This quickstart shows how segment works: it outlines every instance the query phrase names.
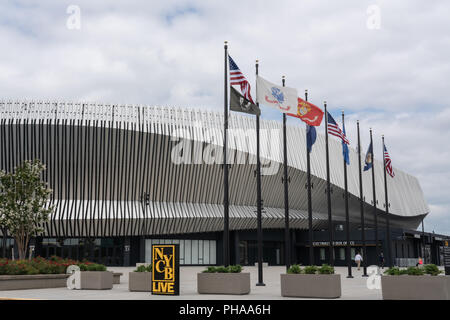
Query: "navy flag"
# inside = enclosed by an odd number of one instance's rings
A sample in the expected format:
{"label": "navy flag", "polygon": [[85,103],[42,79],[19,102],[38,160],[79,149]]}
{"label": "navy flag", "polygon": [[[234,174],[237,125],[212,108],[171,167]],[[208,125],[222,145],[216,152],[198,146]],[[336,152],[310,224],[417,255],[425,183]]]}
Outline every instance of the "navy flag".
{"label": "navy flag", "polygon": [[365,165],[363,170],[366,171],[372,168],[373,164],[373,149],[372,142],[371,142],[367,151],[365,159]]}
{"label": "navy flag", "polygon": [[315,143],[316,139],[317,136],[315,127],[313,126],[306,125],[307,137],[307,149],[309,153],[311,152],[313,144]]}

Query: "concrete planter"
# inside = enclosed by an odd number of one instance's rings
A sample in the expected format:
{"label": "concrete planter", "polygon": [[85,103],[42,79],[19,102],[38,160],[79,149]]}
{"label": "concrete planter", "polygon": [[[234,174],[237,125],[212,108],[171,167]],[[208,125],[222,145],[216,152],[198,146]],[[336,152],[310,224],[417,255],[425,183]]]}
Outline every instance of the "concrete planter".
{"label": "concrete planter", "polygon": [[129,291],[147,292],[151,292],[152,278],[152,273],[150,272],[130,272],[129,275]]}
{"label": "concrete planter", "polygon": [[341,297],[341,278],[339,274],[281,274],[281,295],[287,297],[319,298],[337,298]]}
{"label": "concrete planter", "polygon": [[114,271],[113,276],[113,284],[120,284],[120,277],[124,274],[122,273],[115,273]]}
{"label": "concrete planter", "polygon": [[199,294],[218,294],[241,295],[248,294],[250,291],[250,273],[197,273],[197,289]]}
{"label": "concrete planter", "polygon": [[426,275],[420,276],[404,275],[396,276],[382,275],[381,277],[382,295],[384,300],[450,300],[450,277],[446,276],[434,276]]}
{"label": "concrete planter", "polygon": [[37,289],[66,287],[66,282],[69,275],[65,274],[41,274],[39,275],[0,275],[0,291],[9,290]]}
{"label": "concrete planter", "polygon": [[112,289],[113,285],[113,272],[107,271],[81,271],[80,274],[80,289],[95,290],[101,290]]}

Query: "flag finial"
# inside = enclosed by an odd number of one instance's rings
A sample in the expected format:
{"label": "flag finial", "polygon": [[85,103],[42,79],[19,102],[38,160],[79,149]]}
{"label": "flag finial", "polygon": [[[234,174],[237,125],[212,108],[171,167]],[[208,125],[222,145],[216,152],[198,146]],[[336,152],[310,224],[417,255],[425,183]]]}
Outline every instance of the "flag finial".
{"label": "flag finial", "polygon": [[308,89],[305,89],[305,93],[308,93]]}
{"label": "flag finial", "polygon": [[224,41],[224,44],[227,45],[228,43],[228,41]]}
{"label": "flag finial", "polygon": [[285,79],[285,76],[283,74],[282,79]]}
{"label": "flag finial", "polygon": [[358,125],[359,124],[359,120],[357,120]]}

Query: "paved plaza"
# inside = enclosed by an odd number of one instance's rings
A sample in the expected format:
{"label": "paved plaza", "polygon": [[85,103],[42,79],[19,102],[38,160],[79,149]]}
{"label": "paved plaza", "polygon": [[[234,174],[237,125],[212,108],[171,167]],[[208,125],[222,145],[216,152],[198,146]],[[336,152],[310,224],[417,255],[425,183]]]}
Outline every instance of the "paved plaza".
{"label": "paved plaza", "polygon": [[[136,269],[132,267],[109,267],[108,270],[123,273],[120,284],[115,284],[112,290],[71,290],[64,288],[0,291],[0,299],[39,299],[62,300],[147,300],[163,299],[165,300],[176,299],[201,300],[230,300],[234,299],[251,300],[272,300],[285,299],[294,300],[299,298],[290,298],[282,297],[280,293],[280,274],[285,272],[285,267],[279,266],[272,266],[268,267],[264,267],[264,282],[266,286],[256,286],[257,280],[257,267],[244,267],[243,272],[251,272],[251,290],[250,294],[241,296],[229,295],[203,295],[197,293],[197,273],[202,272],[206,267],[180,267],[180,296],[159,296],[144,292],[128,292],[128,273]],[[373,300],[382,299],[381,289],[368,289],[366,282],[367,278],[362,276],[362,268],[359,272],[353,267],[353,272],[354,278],[347,279],[347,267],[336,267],[336,272],[341,274],[342,288],[342,294],[341,299],[366,299]]]}

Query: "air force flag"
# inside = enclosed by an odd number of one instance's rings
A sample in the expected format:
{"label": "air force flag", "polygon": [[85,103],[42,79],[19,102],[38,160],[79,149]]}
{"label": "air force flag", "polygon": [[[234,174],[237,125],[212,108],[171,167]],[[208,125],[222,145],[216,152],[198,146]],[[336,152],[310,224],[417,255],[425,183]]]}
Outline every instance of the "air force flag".
{"label": "air force flag", "polygon": [[372,141],[369,146],[368,150],[366,154],[365,161],[365,165],[363,170],[366,171],[372,168],[373,162],[373,152]]}
{"label": "air force flag", "polygon": [[297,106],[298,102],[297,97],[297,90],[293,88],[285,87],[276,85],[264,79],[257,75],[257,102],[275,108],[284,113],[297,113]]}

